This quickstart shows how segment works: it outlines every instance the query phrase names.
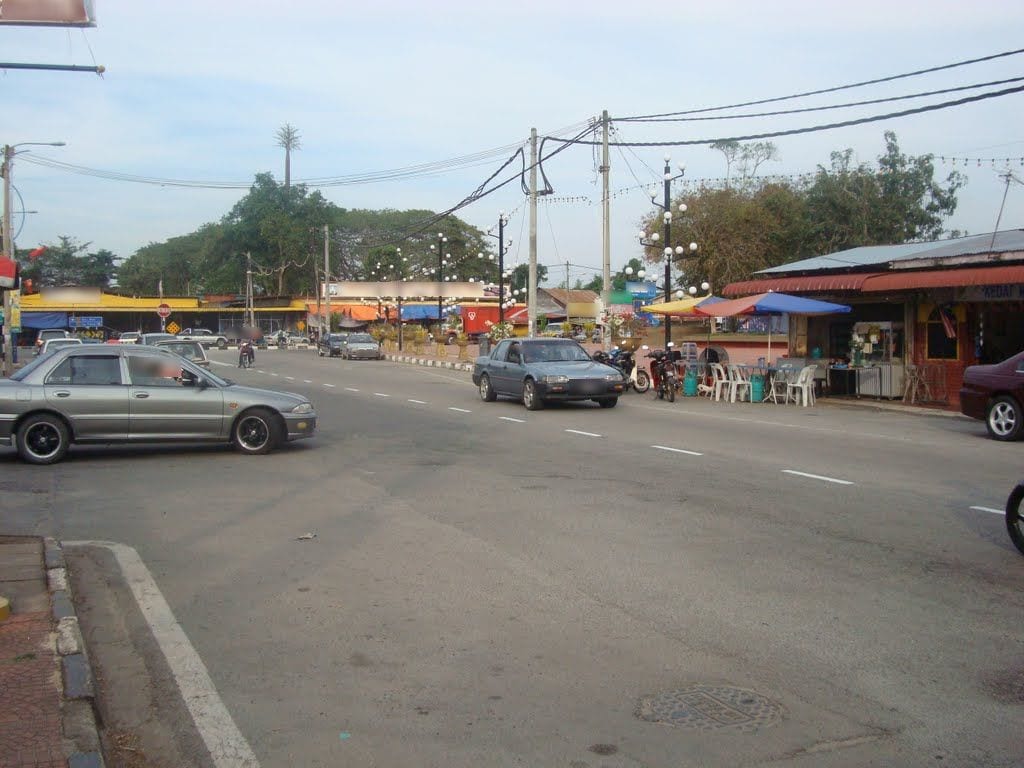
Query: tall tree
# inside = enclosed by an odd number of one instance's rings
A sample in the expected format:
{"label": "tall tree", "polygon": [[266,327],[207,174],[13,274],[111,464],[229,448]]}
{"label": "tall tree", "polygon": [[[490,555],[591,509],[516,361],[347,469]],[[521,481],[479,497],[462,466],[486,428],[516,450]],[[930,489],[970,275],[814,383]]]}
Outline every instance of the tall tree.
{"label": "tall tree", "polygon": [[[118,271],[115,254],[105,249],[89,252],[90,243],[80,243],[75,238],[65,235],[59,237],[59,243],[47,245],[45,251],[35,259],[23,258],[22,277],[31,280],[36,287],[75,286],[106,288],[116,279]],[[28,253],[18,253],[25,258]]]}
{"label": "tall tree", "polygon": [[290,155],[293,150],[297,150],[301,148],[301,138],[298,129],[287,123],[276,131],[275,136],[277,140],[277,145],[285,149],[285,187],[290,189]]}

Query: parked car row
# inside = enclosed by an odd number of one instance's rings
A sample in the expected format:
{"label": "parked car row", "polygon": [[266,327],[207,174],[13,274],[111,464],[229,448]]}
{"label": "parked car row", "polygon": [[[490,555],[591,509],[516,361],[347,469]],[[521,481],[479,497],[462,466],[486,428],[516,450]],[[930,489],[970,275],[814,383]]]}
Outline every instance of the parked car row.
{"label": "parked car row", "polygon": [[324,335],[318,342],[317,346],[318,356],[339,357],[343,359],[370,359],[379,360],[383,357],[380,345],[369,333],[358,332],[354,333],[337,332]]}

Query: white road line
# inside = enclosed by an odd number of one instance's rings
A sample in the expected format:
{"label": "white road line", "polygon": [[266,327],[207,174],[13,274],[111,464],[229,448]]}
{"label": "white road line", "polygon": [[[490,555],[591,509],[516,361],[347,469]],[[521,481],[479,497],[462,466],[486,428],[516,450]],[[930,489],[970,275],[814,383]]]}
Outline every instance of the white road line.
{"label": "white road line", "polygon": [[137,604],[166,660],[195,725],[217,768],[258,768],[259,764],[250,746],[241,733],[221,699],[202,660],[191,644],[145,565],[134,548],[120,543],[98,541],[69,541],[64,544],[71,547],[82,546],[107,548],[114,555]]}
{"label": "white road line", "polygon": [[598,438],[602,437],[602,435],[594,433],[571,429],[564,429],[565,432],[579,435],[584,436]]}
{"label": "white road line", "polygon": [[348,391],[355,392],[359,392],[360,390],[356,388],[349,387],[345,387],[345,390]]}
{"label": "white road line", "polygon": [[408,399],[408,402],[418,404],[427,404],[426,401],[419,400],[415,399]]}
{"label": "white road line", "polygon": [[684,454],[694,456],[703,456],[703,453],[682,449],[675,448],[659,445],[652,445],[651,448],[670,452]]}
{"label": "white road line", "polygon": [[456,407],[449,407],[448,410],[457,412],[466,413],[470,413],[473,411],[465,409]]}
{"label": "white road line", "polygon": [[1001,509],[987,507],[981,506],[970,506],[969,509],[974,511],[978,511],[985,512],[1002,515],[1005,515],[1005,510]]}
{"label": "white road line", "polygon": [[334,384],[326,383],[324,383],[323,386],[326,387],[330,388],[334,388],[335,386]]}
{"label": "white road line", "polygon": [[525,423],[525,420],[512,417],[502,416],[499,419],[517,423]]}
{"label": "white road line", "polygon": [[815,479],[842,485],[853,485],[854,483],[850,481],[824,476],[786,469],[787,470],[780,470],[784,473],[808,478]]}
{"label": "white road line", "polygon": [[303,380],[303,383],[310,384],[313,382],[310,380]]}
{"label": "white road line", "polygon": [[378,397],[390,397],[390,395],[385,393],[374,392],[373,394]]}
{"label": "white road line", "polygon": [[295,377],[289,376],[285,376],[286,379],[292,381],[296,380],[295,379]]}
{"label": "white road line", "polygon": [[278,377],[279,375],[279,374],[275,372],[271,372],[270,375],[274,377]]}
{"label": "white road line", "polygon": [[266,372],[265,371],[260,369],[258,369],[257,372],[258,373],[262,374]]}

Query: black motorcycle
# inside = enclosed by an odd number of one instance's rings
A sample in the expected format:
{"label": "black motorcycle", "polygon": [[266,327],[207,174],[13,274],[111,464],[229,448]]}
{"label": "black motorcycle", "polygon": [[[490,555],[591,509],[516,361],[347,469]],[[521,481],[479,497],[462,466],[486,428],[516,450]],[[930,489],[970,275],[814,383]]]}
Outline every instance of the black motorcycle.
{"label": "black motorcycle", "polygon": [[594,360],[619,369],[626,381],[626,389],[633,388],[639,393],[647,392],[651,385],[650,377],[646,371],[637,367],[634,355],[631,351],[615,348],[610,354],[599,351],[595,352],[592,356]]}
{"label": "black motorcycle", "polygon": [[656,396],[660,399],[666,399],[670,402],[674,402],[680,386],[677,369],[675,363],[675,354],[671,348],[667,350],[656,349],[649,352],[646,357],[651,359],[650,369],[652,382]]}
{"label": "black motorcycle", "polygon": [[251,341],[245,340],[239,345],[239,367],[246,368],[246,369],[251,368],[254,363],[254,348]]}

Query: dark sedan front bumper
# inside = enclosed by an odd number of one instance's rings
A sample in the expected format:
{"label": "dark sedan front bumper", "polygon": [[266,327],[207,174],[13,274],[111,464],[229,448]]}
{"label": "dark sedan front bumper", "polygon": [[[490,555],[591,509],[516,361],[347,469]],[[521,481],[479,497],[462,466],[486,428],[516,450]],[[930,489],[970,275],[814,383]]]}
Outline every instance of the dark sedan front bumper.
{"label": "dark sedan front bumper", "polygon": [[601,379],[574,379],[564,383],[553,383],[542,381],[537,382],[538,393],[543,399],[553,401],[572,400],[601,399],[611,397],[618,397],[624,392],[625,386],[624,380],[612,382]]}
{"label": "dark sedan front bumper", "polygon": [[372,349],[368,348],[362,349],[348,349],[348,357],[352,359],[380,359],[381,353],[379,349]]}

